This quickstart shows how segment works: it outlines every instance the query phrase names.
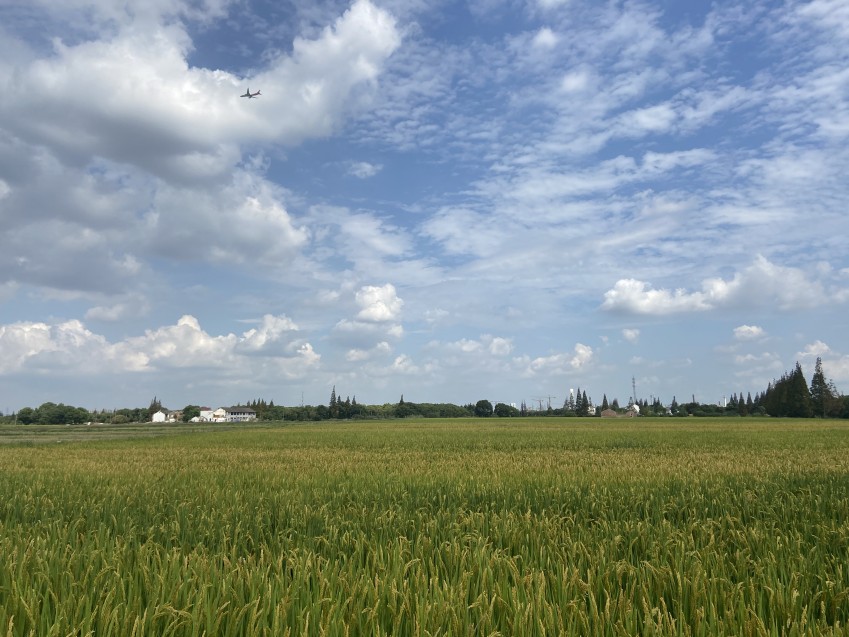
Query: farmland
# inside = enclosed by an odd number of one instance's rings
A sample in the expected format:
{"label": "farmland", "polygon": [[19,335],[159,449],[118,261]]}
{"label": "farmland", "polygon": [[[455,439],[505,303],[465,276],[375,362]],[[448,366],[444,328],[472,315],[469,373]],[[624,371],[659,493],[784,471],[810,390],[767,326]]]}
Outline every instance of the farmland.
{"label": "farmland", "polygon": [[838,421],[731,419],[610,420],[538,418],[349,422],[256,427],[131,430],[74,427],[0,429],[0,464],[0,635],[558,635],[849,635],[849,427]]}

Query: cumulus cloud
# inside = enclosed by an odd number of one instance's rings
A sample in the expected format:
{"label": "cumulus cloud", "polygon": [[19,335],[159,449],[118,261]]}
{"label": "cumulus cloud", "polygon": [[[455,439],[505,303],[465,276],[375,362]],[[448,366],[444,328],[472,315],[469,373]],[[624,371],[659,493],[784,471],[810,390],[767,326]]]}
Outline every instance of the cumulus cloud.
{"label": "cumulus cloud", "polygon": [[268,353],[273,345],[281,342],[288,332],[298,331],[298,327],[292,320],[285,316],[275,316],[267,314],[262,317],[259,327],[249,330],[243,334],[240,346],[244,351]]}
{"label": "cumulus cloud", "polygon": [[558,375],[563,375],[583,369],[593,358],[593,349],[589,346],[577,342],[572,353],[559,353],[544,357],[539,357],[522,361],[525,375],[531,376],[542,373],[546,373]]}
{"label": "cumulus cloud", "polygon": [[388,283],[382,286],[363,286],[356,294],[356,301],[361,309],[357,316],[359,320],[378,322],[394,321],[400,316],[403,300],[398,297],[395,288],[392,284]]}
{"label": "cumulus cloud", "polygon": [[378,164],[373,164],[366,162],[353,162],[348,169],[348,173],[360,179],[366,179],[374,176],[382,170],[382,165]]}
{"label": "cumulus cloud", "polygon": [[513,350],[513,345],[512,340],[500,337],[487,337],[489,353],[495,356],[508,356]]}
{"label": "cumulus cloud", "polygon": [[733,329],[734,338],[741,341],[756,340],[765,336],[765,332],[763,328],[759,326],[749,325],[741,325]]}
{"label": "cumulus cloud", "polygon": [[415,375],[420,373],[420,369],[408,355],[404,354],[397,356],[389,368],[394,373],[406,375]]}
{"label": "cumulus cloud", "polygon": [[346,360],[350,362],[360,362],[370,360],[376,357],[384,356],[390,354],[392,350],[391,346],[387,341],[382,341],[372,348],[367,350],[359,349],[349,349],[345,356]]}
{"label": "cumulus cloud", "polygon": [[820,340],[816,340],[804,347],[802,351],[796,353],[796,358],[802,361],[808,372],[812,372],[815,359],[820,358],[822,362],[823,371],[828,380],[832,380],[839,385],[838,389],[846,394],[846,385],[849,381],[849,355],[836,351],[826,343]]}
{"label": "cumulus cloud", "polygon": [[138,294],[131,294],[124,297],[124,300],[107,305],[102,305],[94,306],[88,309],[85,314],[85,319],[90,320],[108,322],[116,322],[146,314],[150,308],[149,300]]}
{"label": "cumulus cloud", "polygon": [[[229,163],[238,158],[238,151],[227,146],[249,140],[297,143],[309,137],[328,135],[338,123],[358,87],[373,82],[387,58],[401,42],[392,17],[366,0],[358,0],[316,39],[295,38],[291,54],[280,55],[252,78],[241,78],[224,71],[193,67],[186,62],[191,43],[184,27],[177,22],[146,29],[123,28],[110,39],[92,40],[69,46],[57,41],[54,56],[41,59],[7,76],[16,86],[24,76],[31,97],[28,105],[0,96],[0,110],[19,133],[39,142],[86,157],[99,156],[137,164],[167,179],[184,161],[191,165],[230,153]],[[262,100],[239,100],[239,88],[248,84],[263,88]],[[8,96],[14,87],[8,84],[2,94]]]}
{"label": "cumulus cloud", "polygon": [[759,255],[751,266],[736,274],[729,281],[719,278],[705,279],[701,291],[688,291],[684,289],[652,289],[649,283],[635,279],[619,279],[613,288],[605,292],[601,309],[638,314],[655,314],[659,315],[686,312],[699,312],[734,306],[764,307],[768,305],[784,310],[812,307],[826,298],[823,286],[819,281],[810,279],[806,273],[797,268],[779,266]]}
{"label": "cumulus cloud", "polygon": [[797,353],[797,357],[804,358],[808,358],[821,357],[832,352],[831,348],[825,343],[817,339],[816,341],[807,345],[806,346],[803,351]]}
{"label": "cumulus cloud", "polygon": [[623,337],[629,342],[634,343],[638,341],[640,333],[640,329],[630,328],[626,328],[622,330]]}
{"label": "cumulus cloud", "polygon": [[539,48],[548,49],[554,47],[557,43],[559,39],[557,35],[549,27],[543,27],[535,34],[532,40],[532,46]]}
{"label": "cumulus cloud", "polygon": [[841,356],[835,356],[827,360],[823,359],[823,372],[827,377],[835,382],[840,384],[840,388],[845,394],[847,385],[849,382],[849,355],[843,355]]}
{"label": "cumulus cloud", "polygon": [[[302,371],[317,365],[321,358],[306,341],[291,339],[280,347],[288,332],[297,331],[297,327],[288,317],[267,315],[260,320],[260,326],[238,336],[234,334],[212,335],[203,330],[195,317],[185,314],[173,325],[145,331],[142,336],[132,336],[114,343],[90,331],[80,321],[74,320],[55,324],[23,322],[0,326],[0,373],[43,372],[72,368],[86,374],[146,372],[182,368],[201,368],[210,373],[217,368],[237,372],[251,368],[249,355],[263,354],[278,359],[282,364],[297,362]],[[294,375],[296,365],[288,366]]]}
{"label": "cumulus cloud", "polygon": [[[54,324],[39,322],[21,322],[0,326],[0,373],[7,374],[26,368],[36,372],[57,371],[79,366],[80,371],[91,371],[98,366],[92,362],[97,361],[99,365],[113,363],[116,358],[116,350],[104,337],[91,333],[78,319]],[[131,355],[118,363],[134,367],[134,362]]]}
{"label": "cumulus cloud", "polygon": [[248,171],[237,170],[228,183],[211,187],[200,192],[192,188],[161,186],[152,202],[152,211],[145,216],[143,229],[148,248],[159,255],[179,260],[193,260],[233,263],[251,262],[279,266],[288,264],[310,238],[309,230],[303,226],[297,225],[280,201],[282,193],[264,179]]}
{"label": "cumulus cloud", "polygon": [[[258,262],[265,266],[288,266],[311,238],[308,229],[294,221],[283,202],[284,192],[263,176],[269,163],[242,155],[246,144],[290,146],[333,133],[373,89],[386,61],[401,42],[393,17],[367,0],[357,0],[323,30],[295,38],[290,51],[268,55],[250,78],[189,63],[193,51],[189,23],[224,17],[230,0],[126,2],[119,4],[89,0],[73,0],[67,3],[42,3],[27,16],[46,29],[72,35],[54,38],[51,50],[15,48],[16,54],[0,56],[0,198],[7,213],[0,217],[0,228],[11,247],[0,254],[0,285],[10,282],[83,293],[117,295],[150,276],[150,254],[179,261],[194,260],[230,263]],[[89,318],[118,321],[124,311],[115,303],[90,309]],[[50,259],[36,259],[29,248],[35,238],[50,245]],[[245,100],[238,97],[247,83],[263,89],[262,100]],[[12,97],[24,83],[28,86],[29,104]],[[9,42],[5,31],[0,30],[0,48]],[[380,169],[362,164],[357,172]]]}

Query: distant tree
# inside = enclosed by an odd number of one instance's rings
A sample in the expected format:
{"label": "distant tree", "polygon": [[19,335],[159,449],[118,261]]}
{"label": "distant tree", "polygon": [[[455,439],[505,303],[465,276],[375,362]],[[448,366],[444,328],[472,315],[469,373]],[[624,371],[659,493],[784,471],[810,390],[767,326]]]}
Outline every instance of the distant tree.
{"label": "distant tree", "polygon": [[512,406],[507,404],[500,402],[495,405],[494,410],[495,416],[500,417],[512,417],[519,416],[520,414],[519,410]]}
{"label": "distant tree", "polygon": [[339,403],[335,389],[335,384],[332,389],[329,406],[329,417],[334,419],[339,417]]}
{"label": "distant tree", "polygon": [[579,416],[589,416],[589,401],[587,397],[586,391],[584,389],[579,396],[576,403],[576,411]]}
{"label": "distant tree", "polygon": [[675,396],[673,396],[673,399],[671,404],[670,405],[670,411],[673,415],[677,415],[679,409],[679,405]]}
{"label": "distant tree", "polygon": [[611,409],[617,410],[617,411],[621,409],[617,398],[614,398],[610,406]]}
{"label": "distant tree", "polygon": [[747,416],[749,413],[749,409],[746,401],[743,399],[743,395],[741,391],[737,403],[737,411],[740,416]]}
{"label": "distant tree", "polygon": [[790,411],[789,415],[793,417],[799,417],[803,418],[812,416],[812,412],[810,391],[800,365],[798,361],[791,377],[791,385],[789,389]]}
{"label": "distant tree", "polygon": [[608,400],[605,393],[604,395],[603,393],[603,398],[601,406],[601,410],[605,410],[609,409],[609,405]]}
{"label": "distant tree", "polygon": [[810,388],[810,394],[812,414],[815,417],[821,418],[825,415],[826,395],[828,391],[827,385],[823,370],[821,357],[817,357],[815,365],[815,370],[812,377]]}
{"label": "distant tree", "polygon": [[484,399],[480,400],[475,404],[474,411],[475,416],[480,417],[488,417],[492,416],[494,410],[492,405],[490,401]]}
{"label": "distant tree", "polygon": [[416,415],[417,411],[415,403],[405,402],[403,394],[402,394],[398,404],[395,407],[394,414],[396,418],[404,418]]}
{"label": "distant tree", "polygon": [[795,417],[799,418],[810,417],[812,413],[811,394],[798,361],[793,372],[784,374],[780,379],[769,384],[762,401],[764,412],[772,416],[781,417]]}
{"label": "distant tree", "polygon": [[151,421],[153,415],[162,409],[162,405],[158,398],[155,395],[148,408],[146,413],[147,421]]}
{"label": "distant tree", "polygon": [[816,361],[814,373],[811,382],[810,391],[812,415],[815,417],[839,417],[842,410],[841,399],[833,383],[825,377],[822,367],[822,362],[819,356]]}
{"label": "distant tree", "polygon": [[183,408],[182,413],[182,422],[190,422],[192,418],[198,417],[199,419],[200,413],[200,407],[196,405],[188,405]]}

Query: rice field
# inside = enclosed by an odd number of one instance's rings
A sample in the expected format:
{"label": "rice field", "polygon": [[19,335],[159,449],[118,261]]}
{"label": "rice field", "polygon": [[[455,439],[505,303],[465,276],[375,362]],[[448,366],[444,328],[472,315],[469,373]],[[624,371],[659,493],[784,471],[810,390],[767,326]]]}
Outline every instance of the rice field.
{"label": "rice field", "polygon": [[77,427],[11,440],[17,429],[0,428],[0,470],[0,636],[401,635],[461,636],[607,635],[849,635],[849,425],[838,421],[687,419],[619,421],[566,419],[409,420],[386,422],[321,423],[217,430],[213,427],[153,436],[137,432],[118,437]]}

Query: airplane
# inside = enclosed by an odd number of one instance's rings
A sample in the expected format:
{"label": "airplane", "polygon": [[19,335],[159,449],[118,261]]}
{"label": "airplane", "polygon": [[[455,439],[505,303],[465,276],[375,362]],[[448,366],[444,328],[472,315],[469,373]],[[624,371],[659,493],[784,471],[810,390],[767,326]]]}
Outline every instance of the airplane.
{"label": "airplane", "polygon": [[246,93],[240,96],[241,97],[254,98],[261,95],[261,92],[258,90],[257,92],[253,93],[250,92],[249,88],[248,88]]}

